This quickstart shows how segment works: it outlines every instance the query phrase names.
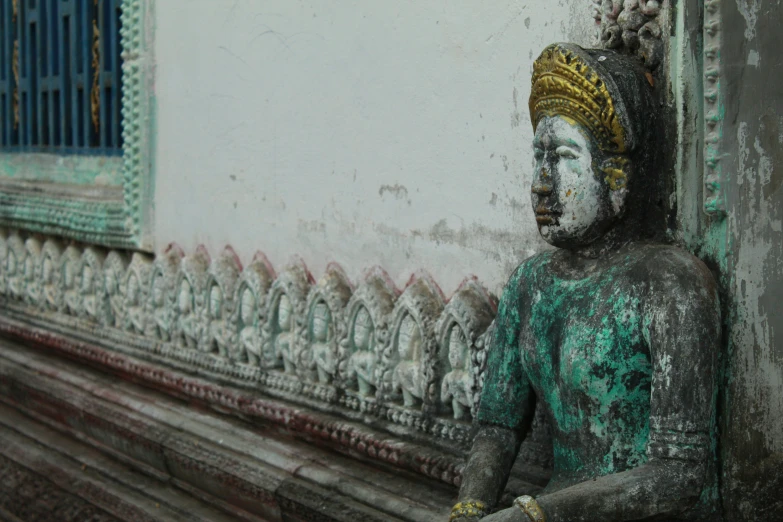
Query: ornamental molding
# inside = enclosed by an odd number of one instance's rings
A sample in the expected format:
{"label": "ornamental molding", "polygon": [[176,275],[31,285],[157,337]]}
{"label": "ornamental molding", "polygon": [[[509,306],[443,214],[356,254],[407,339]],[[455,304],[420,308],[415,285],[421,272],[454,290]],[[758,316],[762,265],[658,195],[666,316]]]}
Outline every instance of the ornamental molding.
{"label": "ornamental molding", "polygon": [[704,114],[704,192],[703,209],[709,215],[721,217],[726,215],[726,204],[723,184],[721,140],[723,131],[724,103],[721,87],[721,0],[706,0],[704,4],[703,49],[703,84],[705,101]]}
{"label": "ornamental molding", "polygon": [[[151,0],[121,0],[122,96],[121,104],[123,148],[121,157],[22,153],[0,154],[0,173],[25,171],[24,180],[0,175],[0,226],[59,236],[109,247],[151,251],[153,247],[152,224],[152,173],[153,77]],[[112,180],[109,184],[57,182],[51,180],[71,180],[77,171]]]}
{"label": "ornamental molding", "polygon": [[662,27],[665,23],[668,6],[668,0],[593,0],[593,16],[597,23],[599,29],[598,33],[599,45],[604,48],[616,50],[637,56],[648,70],[656,70],[664,59],[664,46],[662,38]]}
{"label": "ornamental molding", "polygon": [[[244,268],[230,246],[213,258],[202,245],[188,255],[173,243],[156,258],[141,253],[107,250],[97,246],[63,245],[58,239],[26,236],[20,231],[0,231],[0,303],[6,316],[68,338],[84,340],[111,353],[129,355],[235,389],[250,389],[312,411],[341,416],[440,450],[462,455],[472,439],[471,422],[480,394],[487,331],[495,316],[497,301],[474,276],[465,280],[448,300],[431,276],[425,273],[415,274],[401,293],[382,269],[375,266],[354,284],[337,264],[330,264],[317,283],[302,260],[295,260],[277,274],[261,252]],[[530,451],[532,461],[550,463],[549,449]]]}

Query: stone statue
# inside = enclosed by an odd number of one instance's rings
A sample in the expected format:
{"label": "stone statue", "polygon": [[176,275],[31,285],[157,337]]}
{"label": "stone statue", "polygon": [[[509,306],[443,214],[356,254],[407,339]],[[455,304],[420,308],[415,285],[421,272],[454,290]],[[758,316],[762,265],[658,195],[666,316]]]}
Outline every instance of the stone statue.
{"label": "stone statue", "polygon": [[[713,518],[717,495],[714,444],[716,365],[720,343],[720,320],[716,283],[704,263],[683,250],[657,242],[656,229],[661,174],[655,170],[660,151],[654,88],[633,59],[607,50],[586,50],[567,43],[549,46],[535,62],[529,108],[535,133],[532,204],[541,236],[557,250],[542,252],[522,262],[505,287],[488,353],[484,387],[476,418],[478,430],[463,476],[458,503],[452,511],[452,520],[517,521],[709,520]],[[536,498],[521,496],[511,506],[492,513],[508,477],[512,462],[532,418],[535,401],[543,408],[552,430],[555,469],[547,488]]]}
{"label": "stone statue", "polygon": [[77,283],[77,272],[79,267],[81,256],[78,250],[73,246],[69,246],[65,251],[61,259],[62,308],[65,313],[69,315],[76,316],[80,313],[81,304],[80,293],[80,289]]}
{"label": "stone statue", "polygon": [[51,310],[56,310],[58,306],[58,298],[56,274],[55,261],[48,255],[43,258],[41,278],[42,288],[42,300],[45,307]]}
{"label": "stone statue", "polygon": [[421,366],[422,352],[422,338],[419,326],[410,314],[406,314],[402,320],[396,338],[397,350],[400,360],[394,370],[392,380],[392,388],[394,392],[401,391],[404,406],[413,407],[420,403],[423,397],[423,378]]}
{"label": "stone statue", "polygon": [[137,333],[143,334],[145,330],[144,319],[144,310],[141,287],[137,273],[131,272],[128,276],[126,282],[126,293],[125,297],[126,319],[125,324],[128,329]]}
{"label": "stone statue", "polygon": [[156,273],[153,277],[151,295],[152,315],[151,327],[153,331],[153,335],[160,340],[167,341],[171,338],[172,328],[172,318],[173,314],[166,295],[166,282],[164,273]]}
{"label": "stone statue", "polygon": [[199,338],[200,326],[200,322],[197,314],[195,310],[195,298],[192,286],[184,276],[180,282],[179,290],[177,300],[179,343],[184,347],[192,349],[197,348]]}
{"label": "stone statue", "polygon": [[444,404],[451,404],[454,418],[458,420],[469,418],[473,400],[471,391],[472,381],[469,370],[470,358],[466,337],[459,325],[454,324],[449,332],[448,351],[448,359],[451,369],[445,376],[441,388],[441,399]]}
{"label": "stone statue", "polygon": [[331,313],[326,303],[322,302],[318,302],[314,307],[312,321],[312,342],[311,347],[312,355],[316,368],[318,380],[321,384],[329,384],[336,371],[336,361],[332,344],[333,331]]}
{"label": "stone statue", "polygon": [[250,287],[244,286],[241,292],[239,302],[239,329],[240,359],[246,359],[248,363],[255,366],[259,365],[261,357],[261,343],[258,320],[258,305],[257,300]]}
{"label": "stone statue", "polygon": [[81,278],[81,285],[82,309],[87,317],[94,320],[98,318],[98,301],[95,288],[94,279],[94,271],[92,265],[83,262]]}
{"label": "stone statue", "polygon": [[375,343],[374,326],[368,310],[362,305],[355,314],[352,332],[353,352],[349,357],[347,375],[350,380],[356,379],[359,393],[364,396],[372,396],[375,392],[375,372],[377,357],[375,350]]}
{"label": "stone statue", "polygon": [[297,363],[295,353],[295,347],[293,327],[293,311],[291,301],[287,294],[282,293],[278,301],[276,318],[277,322],[274,342],[274,348],[275,358],[282,359],[285,372],[293,374],[296,370]]}

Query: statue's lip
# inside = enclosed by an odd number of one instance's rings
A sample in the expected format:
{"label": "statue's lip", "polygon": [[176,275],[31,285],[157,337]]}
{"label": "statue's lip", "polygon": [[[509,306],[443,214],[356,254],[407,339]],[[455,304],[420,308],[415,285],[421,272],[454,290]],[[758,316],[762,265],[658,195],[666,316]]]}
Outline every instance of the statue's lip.
{"label": "statue's lip", "polygon": [[535,210],[535,214],[542,217],[547,216],[556,217],[562,215],[562,212],[546,208],[547,207],[537,207]]}

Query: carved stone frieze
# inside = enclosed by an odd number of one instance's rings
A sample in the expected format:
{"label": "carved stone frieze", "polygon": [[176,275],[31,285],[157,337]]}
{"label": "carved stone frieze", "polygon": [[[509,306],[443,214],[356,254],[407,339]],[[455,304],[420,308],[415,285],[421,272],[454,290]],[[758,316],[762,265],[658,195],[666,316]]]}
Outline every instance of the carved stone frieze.
{"label": "carved stone frieze", "polygon": [[146,305],[149,299],[150,286],[148,283],[152,269],[152,261],[150,257],[139,253],[134,253],[126,273],[121,282],[122,293],[125,300],[123,305],[124,313],[121,328],[128,331],[139,334],[145,334]]}
{"label": "carved stone frieze", "polygon": [[55,239],[47,239],[44,243],[41,254],[40,273],[38,278],[40,282],[41,294],[39,302],[41,309],[47,311],[58,311],[61,307],[61,301],[62,295],[60,281],[61,274],[60,273],[61,268],[60,263],[63,253],[63,248],[59,241]]}
{"label": "carved stone frieze", "polygon": [[299,362],[303,377],[308,381],[324,386],[332,385],[338,369],[339,341],[344,335],[344,314],[345,308],[352,295],[352,285],[340,266],[333,263],[328,266],[324,275],[310,291],[307,300],[306,311],[307,315],[298,341],[300,348]]}
{"label": "carved stone frieze", "polygon": [[234,352],[237,362],[258,366],[261,360],[261,325],[266,324],[267,297],[270,288],[276,277],[274,270],[264,254],[258,252],[254,257],[252,262],[241,272],[237,286],[237,293],[234,300],[236,304],[234,322],[237,334],[236,345]]}
{"label": "carved stone frieze", "polygon": [[238,355],[234,349],[236,343],[233,337],[237,334],[232,327],[231,317],[234,312],[236,287],[242,270],[242,266],[237,255],[230,247],[226,247],[219,257],[209,267],[209,272],[206,290],[207,294],[207,301],[204,308],[204,329],[201,341],[201,350],[207,352],[215,352],[224,357],[229,357],[233,360],[238,360]]}
{"label": "carved stone frieze", "polygon": [[452,412],[454,419],[461,420],[470,420],[478,407],[479,389],[478,383],[479,373],[482,368],[483,357],[479,358],[478,352],[483,350],[483,339],[479,347],[479,341],[488,328],[494,317],[497,310],[497,299],[481,286],[475,278],[469,278],[463,282],[447,304],[436,325],[438,344],[446,350],[447,360],[440,392],[443,405]]}
{"label": "carved stone frieze", "polygon": [[176,317],[174,333],[175,343],[182,348],[195,349],[203,346],[201,342],[204,326],[204,312],[206,308],[208,271],[210,266],[210,257],[204,246],[199,246],[193,254],[184,257],[175,287],[176,297],[176,304],[174,312]]}
{"label": "carved stone frieze", "polygon": [[297,333],[303,327],[305,319],[307,298],[312,281],[312,277],[303,262],[297,260],[285,268],[271,286],[268,297],[266,314],[267,320],[261,331],[262,337],[262,366],[266,368],[283,368],[286,374],[297,375],[299,370],[299,348],[297,344]]}
{"label": "carved stone frieze", "polygon": [[184,254],[178,246],[172,244],[161,255],[156,258],[152,271],[147,307],[145,330],[150,338],[162,341],[169,341],[173,338],[175,295],[178,275]]}
{"label": "carved stone frieze", "polygon": [[293,262],[278,274],[260,251],[244,269],[233,250],[228,247],[213,259],[203,246],[187,255],[173,243],[156,257],[75,245],[65,245],[55,239],[43,239],[0,230],[0,306],[31,323],[39,321],[65,335],[93,336],[112,350],[130,350],[151,360],[261,391],[313,409],[342,415],[348,419],[373,418],[377,426],[440,446],[464,449],[470,438],[470,421],[481,386],[483,336],[495,313],[495,299],[474,279],[467,279],[448,302],[432,278],[424,273],[412,278],[402,295],[382,268],[369,269],[355,286],[339,266],[331,263],[316,284],[302,261]]}
{"label": "carved stone frieze", "polygon": [[340,343],[338,354],[338,379],[345,393],[342,403],[350,408],[363,411],[375,409],[375,397],[378,387],[378,375],[377,370],[383,348],[387,340],[390,316],[398,293],[388,274],[376,266],[366,274],[363,282],[357,289],[347,304],[345,318],[347,325]]}
{"label": "carved stone frieze", "polygon": [[439,390],[437,386],[445,368],[447,355],[438,344],[435,331],[435,324],[444,306],[444,299],[440,290],[428,274],[421,274],[413,278],[397,301],[392,315],[391,334],[382,354],[378,370],[379,398],[389,409],[387,415],[392,418],[399,415],[414,423],[417,415],[410,416],[411,411],[430,413],[436,411],[439,403]]}
{"label": "carved stone frieze", "polygon": [[662,11],[666,6],[666,0],[593,0],[594,8],[594,17],[598,23],[600,44],[603,48],[614,49],[637,55],[644,63],[648,69],[653,70],[659,66],[663,58],[662,24],[664,19],[661,15]]}

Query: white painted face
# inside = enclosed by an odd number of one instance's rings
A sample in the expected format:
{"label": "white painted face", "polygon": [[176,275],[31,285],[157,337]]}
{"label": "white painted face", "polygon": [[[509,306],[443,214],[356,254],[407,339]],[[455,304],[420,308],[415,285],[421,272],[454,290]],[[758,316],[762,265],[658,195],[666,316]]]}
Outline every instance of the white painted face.
{"label": "white painted face", "polygon": [[370,349],[370,340],[374,327],[368,311],[365,307],[361,307],[357,312],[355,317],[353,335],[354,345],[356,350],[366,350]]}
{"label": "white painted face", "polygon": [[242,293],[242,296],[240,302],[242,323],[246,326],[253,324],[253,316],[256,306],[255,297],[249,288],[245,288]]}
{"label": "white painted face", "polygon": [[282,294],[278,303],[278,327],[281,332],[287,332],[291,330],[291,317],[292,307],[290,299],[286,294]]}
{"label": "white painted face", "polygon": [[450,365],[453,370],[464,369],[466,361],[468,349],[466,340],[461,328],[456,324],[451,327],[449,338],[449,347],[448,356]]}
{"label": "white painted face", "polygon": [[543,118],[538,124],[533,142],[534,154],[534,173],[531,198],[540,234],[550,244],[563,248],[586,246],[605,234],[619,215],[620,209],[613,205],[607,184],[600,177],[601,155],[585,130],[580,124],[559,116]]}

